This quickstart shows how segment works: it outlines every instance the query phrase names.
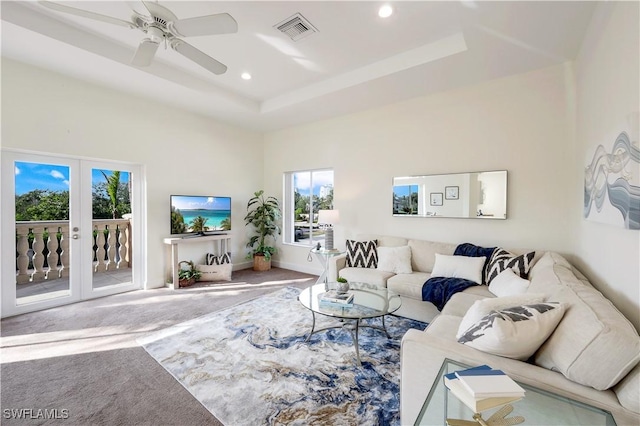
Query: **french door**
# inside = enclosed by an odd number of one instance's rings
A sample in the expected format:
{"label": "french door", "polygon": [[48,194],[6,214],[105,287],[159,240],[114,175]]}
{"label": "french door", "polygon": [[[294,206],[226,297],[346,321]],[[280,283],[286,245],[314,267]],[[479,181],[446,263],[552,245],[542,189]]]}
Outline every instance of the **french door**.
{"label": "french door", "polygon": [[1,285],[3,317],[62,305],[93,298],[141,288],[143,265],[141,229],[141,171],[139,166],[118,163],[9,151],[2,151],[2,205],[1,214],[2,236]]}

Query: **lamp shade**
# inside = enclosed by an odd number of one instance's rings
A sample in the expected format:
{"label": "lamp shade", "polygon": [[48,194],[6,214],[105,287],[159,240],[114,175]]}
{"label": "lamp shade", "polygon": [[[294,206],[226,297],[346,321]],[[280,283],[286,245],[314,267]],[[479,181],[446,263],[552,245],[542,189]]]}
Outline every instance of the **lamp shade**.
{"label": "lamp shade", "polygon": [[335,224],[339,222],[339,210],[318,210],[318,224],[324,224],[331,225]]}

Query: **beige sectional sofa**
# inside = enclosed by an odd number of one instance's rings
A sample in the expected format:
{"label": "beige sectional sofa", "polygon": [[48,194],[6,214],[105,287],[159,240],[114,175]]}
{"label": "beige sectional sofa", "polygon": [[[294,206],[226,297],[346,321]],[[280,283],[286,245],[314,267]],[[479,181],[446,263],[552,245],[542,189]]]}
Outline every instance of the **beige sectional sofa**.
{"label": "beige sectional sofa", "polygon": [[[403,307],[397,314],[430,323],[424,331],[410,329],[402,339],[401,360],[401,424],[407,425],[413,424],[444,360],[448,358],[470,365],[486,364],[502,369],[516,380],[611,412],[618,425],[640,425],[640,338],[634,326],[564,258],[560,254],[552,252],[537,253],[529,273],[530,282],[527,292],[534,294],[543,294],[546,300],[565,304],[566,310],[562,319],[551,335],[527,362],[495,355],[459,343],[456,337],[460,324],[470,307],[479,300],[496,297],[484,286],[475,286],[453,296],[440,313],[431,303],[422,301],[421,288],[433,269],[436,253],[452,255],[457,245],[385,236],[361,235],[358,240],[377,240],[380,247],[407,245],[411,247],[412,273],[395,274],[370,268],[345,268],[345,256],[334,257],[330,270],[330,280],[340,275],[352,281],[362,281],[391,289],[402,296]],[[560,420],[563,413],[557,413]]]}

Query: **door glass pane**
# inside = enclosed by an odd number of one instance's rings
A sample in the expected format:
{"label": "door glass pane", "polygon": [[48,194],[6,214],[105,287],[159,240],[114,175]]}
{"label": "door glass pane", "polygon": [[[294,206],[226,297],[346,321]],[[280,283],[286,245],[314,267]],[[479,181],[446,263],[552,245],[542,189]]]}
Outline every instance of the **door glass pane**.
{"label": "door glass pane", "polygon": [[132,233],[130,192],[131,186],[131,174],[125,171],[92,169],[92,228],[93,234],[92,263],[93,278],[92,283],[94,289],[126,284],[130,284],[132,280]]}
{"label": "door glass pane", "polygon": [[17,305],[70,295],[69,273],[70,269],[69,224],[69,183],[70,167],[63,165],[23,162],[15,162],[15,219],[16,241],[16,291]]}

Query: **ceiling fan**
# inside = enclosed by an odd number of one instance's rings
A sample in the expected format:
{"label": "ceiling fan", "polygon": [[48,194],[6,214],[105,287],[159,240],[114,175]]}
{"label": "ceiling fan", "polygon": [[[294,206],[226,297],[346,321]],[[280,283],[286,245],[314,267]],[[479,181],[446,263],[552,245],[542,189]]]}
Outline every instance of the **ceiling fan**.
{"label": "ceiling fan", "polygon": [[225,73],[227,69],[225,65],[177,37],[201,36],[234,33],[238,30],[237,23],[231,15],[225,13],[182,19],[178,19],[175,14],[165,7],[151,1],[142,1],[150,16],[139,13],[134,10],[131,22],[85,10],[49,1],[38,1],[41,5],[57,11],[135,29],[139,29],[147,35],[142,39],[131,61],[132,65],[139,67],[144,67],[150,65],[160,44],[164,42],[174,50],[211,72],[218,75]]}

